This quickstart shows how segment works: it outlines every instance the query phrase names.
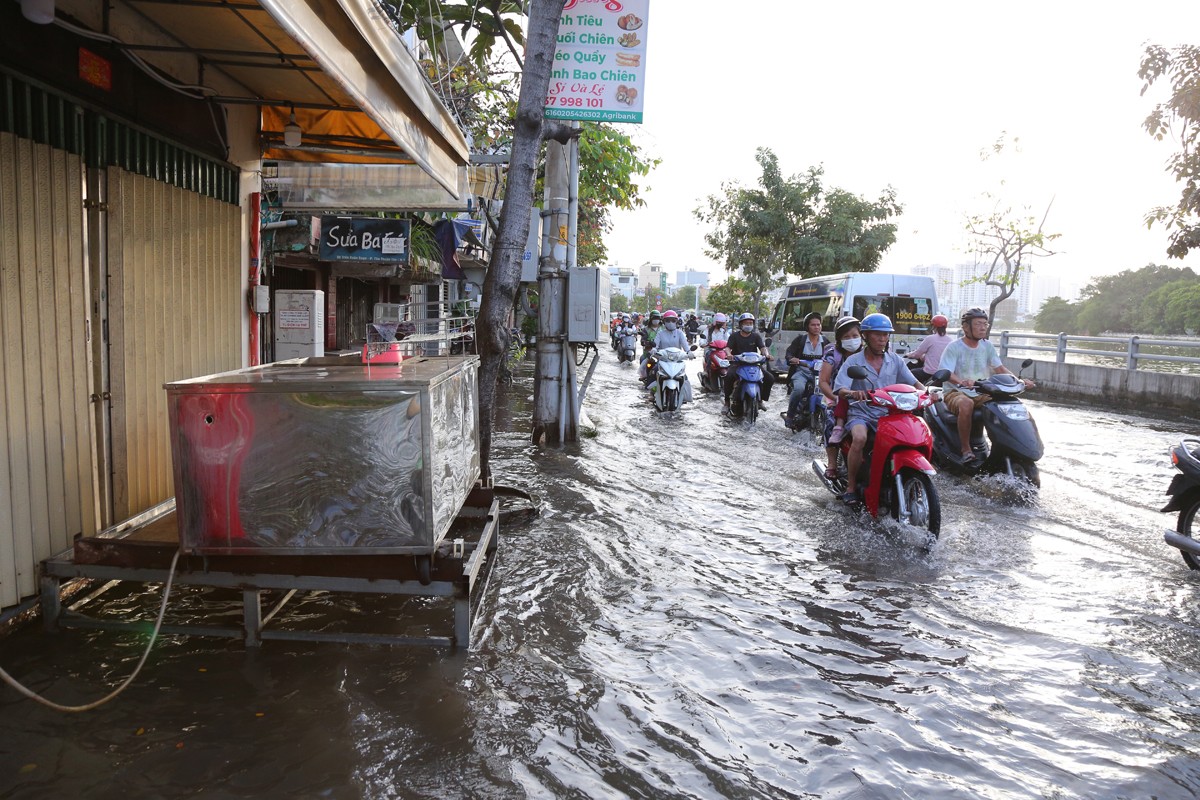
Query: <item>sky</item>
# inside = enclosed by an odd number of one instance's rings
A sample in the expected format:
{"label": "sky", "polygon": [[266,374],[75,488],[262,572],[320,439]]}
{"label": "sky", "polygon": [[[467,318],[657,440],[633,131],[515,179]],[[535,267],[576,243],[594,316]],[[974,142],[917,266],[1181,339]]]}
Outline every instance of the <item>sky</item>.
{"label": "sky", "polygon": [[[1164,166],[1176,147],[1169,141],[1156,142],[1141,126],[1154,103],[1166,98],[1166,85],[1156,85],[1143,97],[1137,71],[1146,44],[1200,44],[1200,0],[1131,3],[1029,2],[809,2],[805,0],[649,0],[644,124],[623,126],[646,154],[663,161],[643,182],[646,207],[614,214],[614,229],[606,238],[611,264],[633,268],[647,261],[662,263],[670,276],[685,268],[708,271],[713,284],[725,278],[723,267],[705,255],[704,226],[691,213],[728,180],[754,186],[760,172],[753,155],[758,146],[774,149],[787,176],[823,164],[826,183],[874,199],[890,184],[904,207],[894,244],[884,256],[880,270],[905,272],[917,264],[956,264],[972,260],[964,229],[966,214],[989,210],[987,191],[1014,208],[1041,215],[1050,206],[1045,231],[1059,234],[1054,256],[1035,262],[1035,274],[1058,274],[1065,296],[1099,276],[1156,263],[1200,269],[1200,253],[1182,261],[1166,258],[1167,230],[1143,223],[1150,207],[1176,204],[1180,191]],[[1020,142],[999,158],[982,160],[979,153],[1006,133]]]}

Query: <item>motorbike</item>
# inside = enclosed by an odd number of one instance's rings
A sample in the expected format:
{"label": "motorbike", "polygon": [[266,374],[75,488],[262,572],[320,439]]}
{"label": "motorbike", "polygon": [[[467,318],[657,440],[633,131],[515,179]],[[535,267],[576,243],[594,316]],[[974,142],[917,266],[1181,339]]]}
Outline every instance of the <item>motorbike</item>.
{"label": "motorbike", "polygon": [[1184,438],[1170,452],[1172,463],[1179,472],[1174,476],[1167,490],[1170,500],[1160,511],[1165,512],[1178,512],[1176,530],[1165,532],[1164,539],[1168,544],[1180,550],[1184,562],[1193,570],[1200,570],[1200,438]]}
{"label": "motorbike", "polygon": [[821,363],[821,359],[807,359],[796,369],[788,380],[788,393],[789,401],[798,386],[804,385],[804,395],[795,415],[789,423],[787,412],[781,412],[786,427],[795,432],[809,429],[819,445],[823,437],[827,411],[824,399],[817,387]]}
{"label": "motorbike", "polygon": [[724,338],[711,340],[705,347],[700,376],[700,385],[702,390],[707,392],[720,393],[729,370],[730,364],[730,355],[728,351],[728,343]]}
{"label": "motorbike", "polygon": [[[1026,481],[1035,488],[1040,486],[1040,473],[1036,462],[1043,456],[1044,449],[1036,424],[1028,410],[1018,397],[1026,389],[1019,376],[1005,373],[993,375],[977,384],[978,389],[990,395],[991,399],[975,410],[972,426],[971,447],[976,456],[973,462],[964,465],[959,459],[961,451],[956,417],[942,402],[932,406],[926,413],[926,419],[934,437],[934,456],[938,466],[958,474],[971,476],[985,474],[1006,474]],[[1033,363],[1031,358],[1022,363],[1022,371]],[[935,378],[932,383],[941,383]]]}
{"label": "motorbike", "polygon": [[[855,380],[852,388],[867,390],[870,403],[887,409],[886,415],[879,420],[876,431],[867,444],[858,477],[858,485],[862,490],[862,505],[875,519],[885,514],[902,523],[926,530],[934,538],[940,533],[941,512],[939,495],[931,477],[937,473],[932,465],[933,439],[930,430],[918,413],[936,401],[932,394],[902,383],[874,389],[867,380],[867,370],[861,366],[852,366],[847,374]],[[848,435],[839,447],[837,477],[826,477],[824,460],[813,459],[812,468],[827,489],[839,497],[847,490],[846,470],[851,440]]]}
{"label": "motorbike", "polygon": [[[650,385],[651,396],[659,412],[670,414],[678,412],[683,404],[692,401],[691,386],[686,374],[686,360],[691,357],[689,352],[677,347],[669,347],[660,350],[656,349],[652,351],[653,362],[652,367],[653,380]],[[692,345],[693,350],[697,347]]]}
{"label": "motorbike", "polygon": [[767,367],[768,358],[756,352],[750,351],[732,357],[736,383],[731,395],[730,416],[736,418],[742,418],[751,425],[755,423],[759,409],[763,372]]}
{"label": "motorbike", "polygon": [[638,337],[635,329],[630,327],[623,329],[618,329],[617,334],[617,344],[615,347],[618,357],[619,363],[632,363],[636,362],[636,350],[638,341]]}

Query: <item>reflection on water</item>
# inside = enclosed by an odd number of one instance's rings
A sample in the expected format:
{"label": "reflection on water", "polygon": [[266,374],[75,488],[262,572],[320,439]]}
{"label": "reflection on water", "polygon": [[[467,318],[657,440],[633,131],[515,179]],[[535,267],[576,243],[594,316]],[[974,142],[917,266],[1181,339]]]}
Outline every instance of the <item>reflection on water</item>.
{"label": "reflection on water", "polygon": [[[527,527],[506,529],[472,653],[269,643],[255,654],[221,641],[167,637],[130,693],[91,716],[64,718],[3,692],[2,784],[8,796],[161,797],[642,797],[1187,797],[1200,789],[1199,693],[1193,688],[1200,668],[1200,582],[1158,538],[1170,520],[1156,511],[1171,473],[1165,448],[1183,433],[1166,423],[1029,400],[1046,442],[1042,493],[1022,500],[1001,480],[978,483],[939,476],[944,520],[942,538],[926,552],[889,527],[847,513],[818,483],[807,465],[815,453],[806,437],[785,435],[777,416],[779,398],[753,430],[720,417],[716,400],[701,397],[676,421],[659,420],[635,388],[634,371],[604,351],[585,406],[598,434],[568,447],[541,450],[528,444],[529,381],[517,381],[495,442],[498,480],[533,490],[542,500],[542,515]],[[59,700],[79,703],[125,675],[138,656],[138,641],[108,633],[46,635],[31,627],[4,643],[2,665]],[[315,595],[296,608],[306,625],[423,623],[423,603]],[[184,592],[171,613],[237,616],[235,597]],[[114,616],[152,613],[156,592],[119,589],[105,609]]]}

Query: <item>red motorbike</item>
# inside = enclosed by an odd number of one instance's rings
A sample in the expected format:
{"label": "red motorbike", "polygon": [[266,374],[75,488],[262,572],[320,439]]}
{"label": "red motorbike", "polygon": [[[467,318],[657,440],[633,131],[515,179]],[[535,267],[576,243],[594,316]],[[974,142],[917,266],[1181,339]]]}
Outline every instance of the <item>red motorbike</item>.
{"label": "red motorbike", "polygon": [[717,393],[721,392],[731,364],[731,358],[728,348],[728,342],[724,339],[714,339],[705,346],[700,377],[700,386],[703,391]]}
{"label": "red motorbike", "polygon": [[[858,486],[863,487],[863,505],[875,519],[886,513],[902,523],[927,530],[934,538],[939,534],[941,518],[940,500],[931,476],[937,474],[931,463],[933,444],[931,431],[917,412],[937,401],[936,396],[903,383],[880,388],[861,387],[868,391],[869,402],[887,409],[887,414],[878,421],[877,429],[867,444],[858,478]],[[813,469],[828,489],[838,497],[847,491],[846,464],[850,448],[850,436],[839,447],[837,478],[826,477],[824,462],[813,460]],[[857,382],[866,379],[868,373],[862,366],[849,367],[849,376]]]}

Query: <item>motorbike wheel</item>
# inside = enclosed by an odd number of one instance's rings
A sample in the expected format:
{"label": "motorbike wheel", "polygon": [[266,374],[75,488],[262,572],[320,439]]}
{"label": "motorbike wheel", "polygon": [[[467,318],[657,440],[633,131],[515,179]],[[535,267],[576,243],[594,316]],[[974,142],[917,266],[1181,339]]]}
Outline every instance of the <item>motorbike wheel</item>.
{"label": "motorbike wheel", "polygon": [[751,425],[755,424],[758,413],[758,404],[756,400],[747,396],[743,396],[742,402],[743,416],[746,422]]}
{"label": "motorbike wheel", "polygon": [[[1194,498],[1190,505],[1180,511],[1177,523],[1177,532],[1182,535],[1193,539],[1200,538],[1200,497]],[[1183,559],[1189,568],[1193,570],[1200,570],[1200,557],[1184,551],[1180,551]]]}
{"label": "motorbike wheel", "polygon": [[679,391],[676,389],[669,389],[664,387],[662,390],[663,394],[662,403],[662,410],[666,412],[674,412],[679,410]]}
{"label": "motorbike wheel", "polygon": [[827,415],[827,409],[824,403],[819,403],[810,415],[809,427],[814,444],[821,447],[824,443],[824,437]]}
{"label": "motorbike wheel", "polygon": [[[901,472],[901,488],[909,515],[909,523],[916,527],[926,529],[935,537],[939,535],[941,518],[940,500],[936,487],[929,475],[910,469],[906,469]],[[894,519],[899,519],[899,502],[891,503],[891,513]]]}

